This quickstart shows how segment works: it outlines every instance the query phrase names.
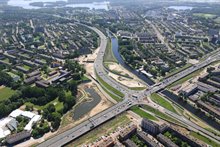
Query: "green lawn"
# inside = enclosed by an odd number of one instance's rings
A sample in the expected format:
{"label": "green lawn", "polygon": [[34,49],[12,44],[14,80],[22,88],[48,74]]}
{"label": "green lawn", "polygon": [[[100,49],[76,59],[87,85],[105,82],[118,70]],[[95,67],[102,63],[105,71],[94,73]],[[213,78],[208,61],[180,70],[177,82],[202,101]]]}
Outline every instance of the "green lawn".
{"label": "green lawn", "polygon": [[11,72],[7,72],[7,74],[8,74],[13,78],[17,77],[18,75],[15,74]]}
{"label": "green lawn", "polygon": [[111,86],[107,83],[101,78],[97,75],[99,74],[96,74],[97,79],[107,90],[111,91],[118,96],[122,98],[124,97],[124,94],[119,91],[113,87]]}
{"label": "green lawn", "polygon": [[123,99],[115,95],[110,92],[104,87],[102,87],[105,92],[112,98],[116,101],[119,102],[123,101],[121,100]]}
{"label": "green lawn", "polygon": [[177,113],[175,109],[174,108],[171,103],[170,103],[162,97],[156,93],[152,93],[154,94],[151,94],[151,98],[154,102],[167,109],[175,113]]}
{"label": "green lawn", "polygon": [[146,105],[144,105],[143,108],[144,109],[152,113],[153,113],[157,116],[161,118],[170,122],[176,123],[179,124],[179,122],[171,117],[163,113],[158,110]]}
{"label": "green lawn", "polygon": [[213,147],[219,147],[220,145],[220,144],[219,144],[208,138],[204,136],[199,133],[198,133],[191,131],[190,134],[192,136],[200,140],[201,140],[206,143],[212,146]]}
{"label": "green lawn", "polygon": [[219,17],[214,20],[216,23],[220,23],[220,17]]}
{"label": "green lawn", "polygon": [[2,60],[8,63],[10,63],[10,60],[8,58],[4,58],[6,59]]}
{"label": "green lawn", "polygon": [[137,106],[133,106],[131,109],[133,112],[137,114],[143,118],[146,118],[151,120],[158,121],[158,119],[152,115],[142,110]]}
{"label": "green lawn", "polygon": [[12,88],[5,87],[1,89],[0,90],[0,101],[1,101],[5,100],[9,98],[14,94],[17,92],[11,89]]}
{"label": "green lawn", "polygon": [[29,66],[25,65],[21,66],[27,70],[30,70],[32,68]]}
{"label": "green lawn", "polygon": [[217,16],[213,14],[203,13],[194,13],[193,16],[201,17],[207,19],[211,19]]}
{"label": "green lawn", "polygon": [[129,89],[137,91],[141,91],[146,89],[146,87],[129,87]]}
{"label": "green lawn", "polygon": [[39,110],[43,110],[45,108],[50,104],[55,104],[56,111],[62,110],[63,106],[63,102],[59,102],[58,98],[56,98],[56,99],[50,102],[43,106],[35,105],[30,102],[26,102],[25,105],[29,106],[33,106],[35,108]]}
{"label": "green lawn", "polygon": [[187,76],[173,83],[167,87],[168,89],[175,86],[183,83],[192,78],[196,76],[198,76],[198,74],[204,69],[199,69],[201,70],[198,70]]}
{"label": "green lawn", "polygon": [[113,53],[112,48],[111,42],[109,38],[108,40],[106,50],[104,56],[104,62],[113,62],[118,63]]}

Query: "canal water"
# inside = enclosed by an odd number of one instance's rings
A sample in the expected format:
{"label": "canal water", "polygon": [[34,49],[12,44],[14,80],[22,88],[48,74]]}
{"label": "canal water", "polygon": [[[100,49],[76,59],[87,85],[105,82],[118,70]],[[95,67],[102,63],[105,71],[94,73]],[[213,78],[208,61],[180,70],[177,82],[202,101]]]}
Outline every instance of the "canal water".
{"label": "canal water", "polygon": [[191,105],[186,102],[185,102],[178,96],[167,90],[165,90],[160,93],[164,94],[167,97],[171,99],[173,101],[177,103],[190,112],[195,115],[208,124],[219,131],[220,131],[220,124],[216,122],[217,121],[210,119],[207,115],[206,117],[205,113],[197,110]]}
{"label": "canal water", "polygon": [[154,81],[153,81],[148,77],[141,73],[133,69],[125,63],[121,56],[119,52],[119,47],[117,38],[113,37],[111,37],[112,49],[115,57],[119,63],[120,64],[126,69],[131,72],[135,75],[141,79],[150,86],[155,84]]}
{"label": "canal water", "polygon": [[[192,106],[190,104],[186,103],[183,101],[176,95],[167,90],[165,90],[161,92],[161,93],[183,107],[184,108],[190,112],[194,114],[208,124],[214,128],[215,128],[220,131],[220,124],[215,121],[211,119],[202,112],[197,110]],[[111,40],[112,44],[112,48],[114,55],[120,64],[125,68],[137,76],[144,81],[149,85],[153,85],[154,83],[151,79],[142,74],[141,74],[135,70],[134,70],[124,62],[119,52],[118,48],[118,42],[117,38],[112,37]]]}
{"label": "canal water", "polygon": [[86,88],[85,91],[90,94],[90,95],[92,99],[91,101],[87,101],[82,103],[75,108],[73,115],[73,119],[76,120],[80,119],[82,117],[92,110],[99,102],[100,104],[101,98],[100,96],[94,89],[90,88]]}

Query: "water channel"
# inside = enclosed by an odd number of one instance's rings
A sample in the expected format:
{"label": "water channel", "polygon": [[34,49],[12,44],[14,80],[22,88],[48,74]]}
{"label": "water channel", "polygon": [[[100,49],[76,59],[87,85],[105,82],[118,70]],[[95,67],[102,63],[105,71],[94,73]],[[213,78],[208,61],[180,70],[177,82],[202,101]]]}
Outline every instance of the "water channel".
{"label": "water channel", "polygon": [[196,109],[191,105],[186,102],[184,102],[181,98],[167,90],[165,90],[160,93],[164,94],[167,97],[173,101],[177,103],[190,112],[195,115],[208,124],[219,131],[220,131],[220,124],[218,123],[214,120],[210,119],[210,117],[206,116],[204,112],[201,112],[199,109],[199,111]]}
{"label": "water channel", "polygon": [[[189,104],[184,102],[176,95],[167,90],[162,91],[164,92],[160,92],[163,94],[167,97],[169,98],[176,103],[180,105],[187,110],[193,114],[194,114],[208,124],[214,128],[217,128],[215,129],[220,130],[220,124],[215,121],[211,119],[202,112],[197,110],[192,106]],[[142,74],[141,74],[135,70],[134,70],[124,62],[119,52],[118,47],[118,42],[117,38],[112,37],[111,39],[112,45],[112,49],[115,56],[119,63],[125,68],[137,76],[144,81],[149,85],[153,85],[154,83],[151,79]]]}
{"label": "water channel", "polygon": [[117,38],[113,37],[111,37],[111,40],[113,53],[115,57],[121,66],[122,66],[126,69],[131,72],[139,78],[141,79],[150,86],[155,84],[154,81],[153,81],[149,78],[143,74],[133,69],[125,63],[121,56],[119,52],[119,47]]}

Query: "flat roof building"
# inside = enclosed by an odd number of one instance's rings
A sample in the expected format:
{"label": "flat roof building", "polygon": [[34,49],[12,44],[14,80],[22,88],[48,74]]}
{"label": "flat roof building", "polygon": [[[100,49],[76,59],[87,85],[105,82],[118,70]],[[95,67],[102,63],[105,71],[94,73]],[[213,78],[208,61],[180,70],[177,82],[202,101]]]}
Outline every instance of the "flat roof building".
{"label": "flat roof building", "polygon": [[153,135],[157,135],[160,131],[159,127],[160,129],[160,126],[156,123],[154,122],[144,118],[143,120],[142,118],[141,125],[141,126],[143,130],[153,134]]}
{"label": "flat roof building", "polygon": [[123,141],[127,139],[132,136],[132,135],[136,133],[137,129],[137,126],[133,124],[128,126],[127,127],[120,131],[119,138],[120,141]]}
{"label": "flat roof building", "polygon": [[22,132],[7,136],[6,138],[6,142],[11,145],[15,144],[26,139],[27,139],[31,137],[31,133],[27,131],[22,131]]}
{"label": "flat roof building", "polygon": [[137,133],[137,137],[141,140],[149,147],[159,147],[159,145],[150,138],[147,136],[142,132],[138,131]]}
{"label": "flat roof building", "polygon": [[127,147],[138,147],[132,140],[128,139],[124,141],[123,144]]}
{"label": "flat roof building", "polygon": [[100,141],[91,147],[112,147],[116,144],[115,143],[112,137],[107,137],[109,138],[105,138]]}
{"label": "flat roof building", "polygon": [[164,146],[169,147],[179,147],[174,143],[173,143],[170,139],[165,136],[161,134],[157,135],[158,142],[159,140]]}

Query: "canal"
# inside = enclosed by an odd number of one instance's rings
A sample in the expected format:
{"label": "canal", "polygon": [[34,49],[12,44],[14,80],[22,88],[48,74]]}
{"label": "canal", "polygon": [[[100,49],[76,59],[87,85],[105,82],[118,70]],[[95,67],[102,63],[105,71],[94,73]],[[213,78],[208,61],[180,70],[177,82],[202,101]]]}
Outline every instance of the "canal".
{"label": "canal", "polygon": [[[215,128],[220,131],[220,124],[218,123],[214,120],[210,119],[210,117],[206,116],[204,112],[199,111],[189,104],[185,102],[180,98],[178,96],[167,90],[165,90],[161,92],[163,94],[168,98],[180,105],[187,110],[192,113],[205,122],[214,128]],[[115,57],[119,63],[120,64],[126,69],[134,74],[145,82],[149,85],[151,85],[155,84],[151,79],[141,73],[140,73],[133,69],[125,63],[120,54],[119,51],[118,41],[117,38],[113,37],[111,37],[112,49]]]}
{"label": "canal", "polygon": [[191,105],[186,102],[185,102],[178,96],[167,90],[165,90],[161,92],[163,94],[168,98],[182,106],[182,107],[198,117],[199,118],[211,126],[219,131],[220,131],[220,124],[216,122],[216,121],[205,115],[205,113],[200,111],[201,110],[198,110]]}
{"label": "canal", "polygon": [[143,74],[133,69],[128,65],[125,63],[121,56],[119,52],[119,47],[117,38],[113,37],[111,37],[112,49],[113,53],[115,57],[119,63],[121,65],[127,70],[131,72],[139,78],[143,80],[146,84],[150,85],[150,86],[155,84],[154,81],[153,82],[150,78]]}

